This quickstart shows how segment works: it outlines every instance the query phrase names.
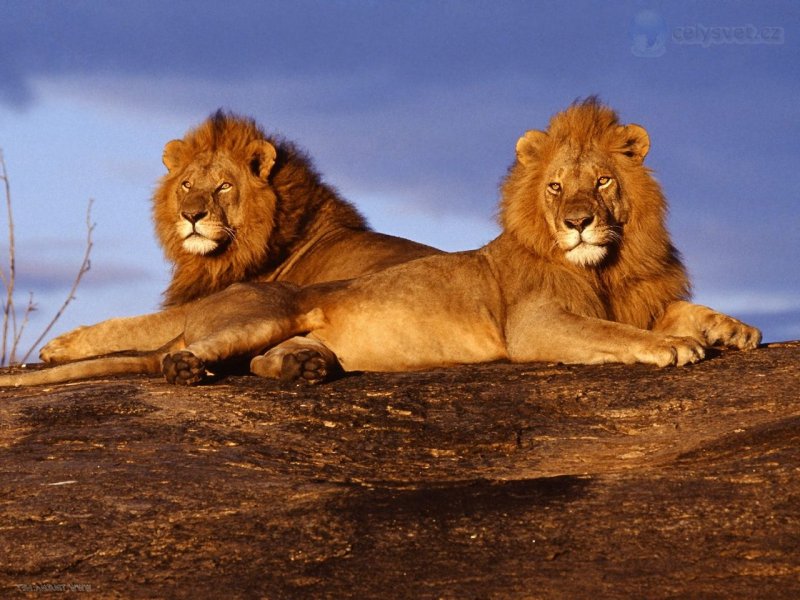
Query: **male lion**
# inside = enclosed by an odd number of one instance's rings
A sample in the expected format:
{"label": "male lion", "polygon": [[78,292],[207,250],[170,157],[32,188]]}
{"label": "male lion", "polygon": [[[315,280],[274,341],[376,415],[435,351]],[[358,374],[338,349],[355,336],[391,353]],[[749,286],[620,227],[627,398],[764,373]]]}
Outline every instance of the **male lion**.
{"label": "male lion", "polygon": [[157,235],[167,257],[174,265],[172,280],[165,294],[165,310],[159,314],[107,321],[91,327],[83,327],[56,338],[42,349],[40,357],[47,362],[59,362],[125,350],[152,350],[162,346],[182,331],[188,302],[222,290],[233,283],[243,281],[286,281],[301,285],[355,277],[439,251],[433,248],[404,239],[372,232],[356,209],[320,180],[307,157],[289,142],[267,137],[252,120],[218,111],[180,140],[167,142],[162,159],[168,170],[154,194],[153,214]]}
{"label": "male lion", "polygon": [[[318,284],[302,288],[238,284],[200,302],[186,316],[184,335],[171,346],[138,361],[138,371],[157,371],[160,359],[168,381],[194,384],[204,377],[205,367],[231,357],[252,356],[251,370],[273,374],[277,359],[285,366],[309,361],[309,353],[338,358],[344,370],[402,371],[449,365],[508,359],[515,362],[554,361],[571,363],[640,362],[663,366],[688,364],[703,359],[707,347],[718,345],[749,349],[760,343],[760,331],[714,310],[687,302],[688,278],[664,226],[666,204],[659,187],[642,163],[650,145],[646,131],[638,125],[621,125],[612,110],[592,98],[555,115],[546,131],[529,131],[517,142],[517,157],[502,187],[501,215],[503,233],[487,245],[475,251],[425,257],[356,279]],[[126,370],[126,358],[111,358],[65,366],[17,378],[0,378],[0,384],[37,383]],[[260,351],[301,332],[316,344],[316,349],[286,347],[280,356],[259,357]]]}

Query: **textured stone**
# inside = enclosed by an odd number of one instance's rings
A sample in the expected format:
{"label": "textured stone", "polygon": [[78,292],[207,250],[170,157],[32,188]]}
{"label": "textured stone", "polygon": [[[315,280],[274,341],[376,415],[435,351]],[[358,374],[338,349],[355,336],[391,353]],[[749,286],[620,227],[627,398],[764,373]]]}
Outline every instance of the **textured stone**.
{"label": "textured stone", "polygon": [[479,365],[417,373],[352,375],[319,387],[289,387],[252,377],[230,377],[198,388],[179,388],[155,379],[135,377],[0,392],[0,596],[47,591],[89,591],[105,598],[632,598],[800,598],[800,343],[785,343],[745,353],[728,352],[691,367],[660,369],[645,366]]}

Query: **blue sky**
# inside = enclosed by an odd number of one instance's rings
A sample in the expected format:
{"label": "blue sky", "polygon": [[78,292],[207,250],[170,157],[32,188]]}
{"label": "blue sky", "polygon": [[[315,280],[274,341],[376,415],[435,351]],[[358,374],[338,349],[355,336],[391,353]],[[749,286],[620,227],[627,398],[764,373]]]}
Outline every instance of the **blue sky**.
{"label": "blue sky", "polygon": [[[150,226],[150,194],[162,171],[161,148],[221,106],[254,117],[268,130],[295,140],[311,154],[326,179],[359,207],[377,229],[453,250],[477,247],[494,237],[498,184],[513,158],[515,141],[527,129],[544,127],[551,115],[577,98],[597,93],[627,121],[645,125],[652,140],[648,158],[671,203],[670,228],[692,274],[696,300],[744,317],[765,330],[767,340],[800,338],[800,143],[800,4],[793,1],[712,2],[466,1],[271,1],[209,2],[0,0],[0,141],[11,179],[17,234],[19,305],[33,292],[39,308],[30,327],[32,335],[60,305],[82,256],[86,202],[94,198],[95,244],[91,270],[54,333],[106,318],[155,310],[169,276]],[[4,216],[0,221],[0,244],[6,240]]]}

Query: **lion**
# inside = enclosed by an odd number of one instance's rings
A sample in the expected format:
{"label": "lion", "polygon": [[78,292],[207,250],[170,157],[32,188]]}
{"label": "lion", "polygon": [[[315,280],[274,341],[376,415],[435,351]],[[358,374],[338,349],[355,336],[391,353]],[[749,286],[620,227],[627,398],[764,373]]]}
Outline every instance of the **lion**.
{"label": "lion", "polygon": [[163,313],[110,321],[78,329],[54,339],[41,350],[40,357],[46,362],[61,362],[121,351],[148,351],[161,347],[181,332],[188,303],[243,281],[284,281],[302,285],[361,276],[404,261],[440,252],[432,247],[370,230],[360,213],[320,179],[309,158],[290,142],[265,135],[253,120],[219,111],[180,139],[166,143],[162,160],[168,171],[154,192],[152,214],[158,239],[167,259],[174,265],[172,279],[164,295]]}
{"label": "lion", "polygon": [[[479,250],[427,256],[357,278],[299,287],[241,283],[199,302],[187,313],[183,331],[172,346],[139,358],[139,372],[163,372],[169,382],[195,385],[223,360],[250,357],[253,373],[273,375],[276,363],[297,374],[318,361],[336,359],[344,371],[406,371],[497,360],[591,364],[615,362],[683,366],[701,360],[713,345],[752,350],[761,342],[759,330],[712,309],[689,302],[689,279],[665,226],[666,200],[643,162],[651,144],[645,128],[634,124],[623,125],[614,111],[592,97],[553,116],[546,131],[530,130],[517,141],[515,159],[501,187],[501,234]],[[130,357],[112,357],[57,367],[66,370],[48,375],[48,370],[0,380],[0,384],[33,383],[49,376],[51,381],[109,373]],[[306,335],[307,345],[292,347],[296,335]],[[290,340],[277,354],[274,345]]]}

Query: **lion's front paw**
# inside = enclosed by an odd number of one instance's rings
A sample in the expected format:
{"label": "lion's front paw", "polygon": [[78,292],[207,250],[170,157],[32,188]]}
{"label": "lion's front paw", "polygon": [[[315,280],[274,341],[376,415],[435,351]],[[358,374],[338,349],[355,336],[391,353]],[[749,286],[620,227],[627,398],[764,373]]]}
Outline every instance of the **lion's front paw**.
{"label": "lion's front paw", "polygon": [[307,348],[288,353],[283,358],[280,379],[284,382],[301,382],[309,384],[316,384],[324,382],[328,377],[331,370],[324,356],[316,350]]}
{"label": "lion's front paw", "polygon": [[204,362],[192,353],[186,350],[165,355],[162,364],[162,371],[167,382],[179,385],[194,385],[201,382],[205,377],[206,371]]}
{"label": "lion's front paw", "polygon": [[700,325],[706,341],[709,346],[724,346],[746,350],[757,348],[761,341],[761,332],[756,328],[750,326],[734,318],[718,312],[712,312],[704,317]]}
{"label": "lion's front paw", "polygon": [[92,355],[90,349],[85,348],[81,341],[81,333],[87,327],[79,327],[53,339],[40,349],[39,357],[43,361],[49,363],[63,362],[85,358]]}
{"label": "lion's front paw", "polygon": [[665,336],[661,340],[649,345],[638,352],[636,356],[637,361],[662,367],[671,366],[681,366],[698,362],[705,357],[705,350],[702,344],[693,338],[687,337]]}

